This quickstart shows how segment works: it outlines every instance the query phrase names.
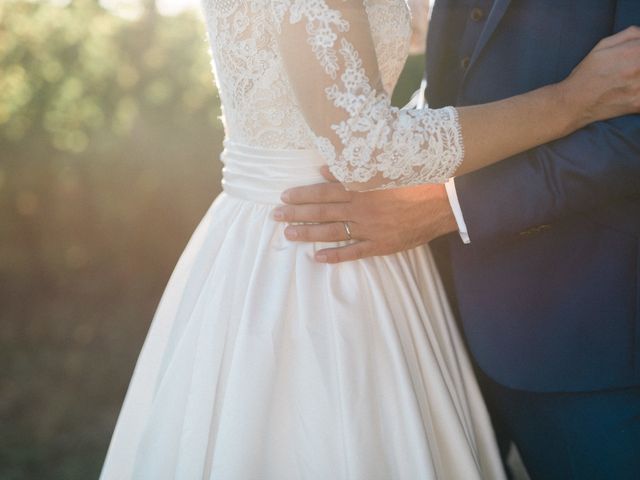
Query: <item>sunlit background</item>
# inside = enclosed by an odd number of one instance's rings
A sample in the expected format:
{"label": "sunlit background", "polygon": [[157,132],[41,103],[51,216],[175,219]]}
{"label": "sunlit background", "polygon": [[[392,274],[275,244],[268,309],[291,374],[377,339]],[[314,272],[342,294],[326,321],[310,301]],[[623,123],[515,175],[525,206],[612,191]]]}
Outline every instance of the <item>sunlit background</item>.
{"label": "sunlit background", "polygon": [[[202,215],[219,191],[222,129],[199,0],[0,0],[0,362],[0,480],[85,480],[97,478],[129,378],[157,303],[178,257]],[[401,105],[420,82],[422,58],[411,59],[393,101]]]}

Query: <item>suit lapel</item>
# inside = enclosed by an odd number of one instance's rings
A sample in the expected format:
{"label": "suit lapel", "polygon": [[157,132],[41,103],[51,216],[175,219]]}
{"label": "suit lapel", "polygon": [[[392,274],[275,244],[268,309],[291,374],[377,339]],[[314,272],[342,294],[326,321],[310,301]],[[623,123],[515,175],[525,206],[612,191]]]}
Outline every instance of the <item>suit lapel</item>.
{"label": "suit lapel", "polygon": [[[425,76],[431,86],[430,91],[435,87],[435,91],[439,91],[438,78],[437,73],[441,70],[443,58],[446,50],[441,47],[453,39],[448,38],[452,16],[456,4],[455,0],[436,0],[434,5],[428,32],[425,72]],[[468,73],[486,45],[509,7],[511,0],[495,0],[492,8],[487,18],[485,26],[477,42],[471,57],[469,67],[464,74],[461,85],[463,85]]]}
{"label": "suit lapel", "polygon": [[470,65],[468,71],[473,65],[479,56],[494,32],[509,7],[511,0],[495,0],[492,8],[490,12],[485,26],[476,45],[470,60]]}
{"label": "suit lapel", "polygon": [[427,40],[426,63],[426,74],[429,81],[431,81],[427,74],[434,75],[439,69],[444,51],[441,47],[446,40],[448,21],[451,7],[450,0],[437,0],[434,5],[428,30]]}

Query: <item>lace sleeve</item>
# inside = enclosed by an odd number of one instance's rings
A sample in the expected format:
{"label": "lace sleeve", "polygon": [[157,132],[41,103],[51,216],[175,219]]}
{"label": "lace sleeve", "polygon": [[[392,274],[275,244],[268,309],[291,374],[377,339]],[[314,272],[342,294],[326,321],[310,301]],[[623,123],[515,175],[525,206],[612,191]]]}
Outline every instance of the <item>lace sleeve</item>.
{"label": "lace sleeve", "polygon": [[316,138],[317,146],[335,177],[349,189],[366,190],[427,183],[442,183],[451,177],[462,162],[464,152],[457,110],[452,107],[437,109],[399,109],[391,105],[389,95],[383,88],[367,14],[369,0],[272,0],[280,53],[298,103]]}

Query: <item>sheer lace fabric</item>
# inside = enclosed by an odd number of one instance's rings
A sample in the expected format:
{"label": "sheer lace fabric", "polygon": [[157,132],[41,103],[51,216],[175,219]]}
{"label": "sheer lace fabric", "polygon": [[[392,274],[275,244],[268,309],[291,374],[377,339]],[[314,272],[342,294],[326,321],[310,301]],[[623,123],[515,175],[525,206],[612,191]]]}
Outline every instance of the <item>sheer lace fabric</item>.
{"label": "sheer lace fabric", "polygon": [[273,34],[273,19],[270,8],[270,0],[203,0],[203,7],[211,48],[213,70],[221,99],[226,138],[241,144],[274,149],[305,149],[314,148],[311,133],[293,96],[287,75],[281,65]]}
{"label": "sheer lace fabric", "polygon": [[204,0],[212,48],[214,70],[219,86],[228,137],[240,143],[268,148],[288,148],[317,149],[327,161],[333,174],[350,188],[362,190],[426,183],[441,183],[451,177],[462,161],[464,152],[457,112],[454,108],[412,110],[391,107],[390,96],[407,56],[411,36],[410,15],[404,0]]}

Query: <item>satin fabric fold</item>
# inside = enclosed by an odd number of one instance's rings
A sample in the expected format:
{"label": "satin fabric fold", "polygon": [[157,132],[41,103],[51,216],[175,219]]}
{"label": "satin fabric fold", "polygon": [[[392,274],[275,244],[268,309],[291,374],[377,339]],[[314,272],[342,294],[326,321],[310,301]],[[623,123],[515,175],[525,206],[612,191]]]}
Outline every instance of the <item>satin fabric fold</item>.
{"label": "satin fabric fold", "polygon": [[101,475],[101,480],[207,479],[212,480],[330,480],[502,479],[504,474],[487,414],[428,247],[419,248],[398,254],[333,265],[315,263],[313,256],[318,249],[345,243],[295,243],[284,240],[284,225],[273,221],[270,215],[283,187],[320,182],[318,158],[308,152],[263,150],[226,143],[224,192],[215,200],[190,239],[169,280],[142,347],[118,420]]}

